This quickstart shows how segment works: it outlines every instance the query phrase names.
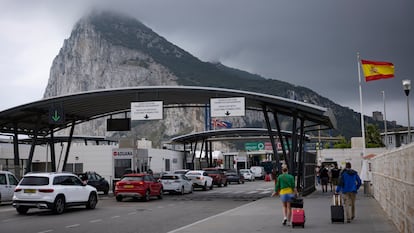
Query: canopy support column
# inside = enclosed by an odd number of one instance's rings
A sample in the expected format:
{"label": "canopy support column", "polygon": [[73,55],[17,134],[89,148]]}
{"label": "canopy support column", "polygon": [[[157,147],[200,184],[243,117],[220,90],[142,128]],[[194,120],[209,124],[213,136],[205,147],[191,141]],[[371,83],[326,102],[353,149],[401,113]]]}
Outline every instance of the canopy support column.
{"label": "canopy support column", "polygon": [[19,178],[21,177],[20,168],[19,148],[18,136],[18,132],[17,127],[18,127],[17,123],[14,123],[13,127],[14,127],[13,145],[14,147],[14,168],[15,172],[14,172]]}
{"label": "canopy support column", "polygon": [[31,172],[31,170],[32,162],[36,145],[37,145],[38,133],[39,124],[41,116],[39,114],[37,117],[36,123],[37,122],[34,130],[34,134],[32,140],[31,148],[30,149],[29,156],[26,168],[26,173]]}
{"label": "canopy support column", "polygon": [[266,124],[268,131],[273,152],[273,157],[276,162],[278,170],[279,175],[281,171],[281,168],[279,156],[277,152],[277,148],[276,146],[274,137],[271,125],[269,119],[268,112],[267,114],[267,109],[265,105],[262,105],[262,108],[266,123]]}
{"label": "canopy support column", "polygon": [[56,166],[56,157],[55,148],[54,133],[52,129],[50,136],[49,145],[50,145],[51,157],[51,166],[52,172],[56,172],[57,171]]}
{"label": "canopy support column", "polygon": [[73,121],[72,124],[70,131],[70,133],[67,144],[66,152],[64,161],[62,169],[62,171],[66,171],[66,167],[69,154],[70,150],[71,143],[73,136],[74,129],[75,125],[75,121]]}
{"label": "canopy support column", "polygon": [[[276,126],[278,133],[278,137],[281,144],[283,156],[286,164],[287,164],[289,160],[288,159],[286,150],[283,137],[281,131],[281,129],[279,121],[276,110],[273,109],[273,113]],[[288,141],[286,138],[286,145],[288,145]]]}

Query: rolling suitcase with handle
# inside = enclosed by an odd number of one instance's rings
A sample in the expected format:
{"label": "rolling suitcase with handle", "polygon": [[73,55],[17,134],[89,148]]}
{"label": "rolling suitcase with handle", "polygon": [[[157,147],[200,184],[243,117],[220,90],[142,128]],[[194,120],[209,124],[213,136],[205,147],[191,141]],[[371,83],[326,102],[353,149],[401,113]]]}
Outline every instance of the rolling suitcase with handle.
{"label": "rolling suitcase with handle", "polygon": [[304,209],[300,208],[294,208],[292,209],[292,213],[291,222],[292,228],[296,226],[302,226],[302,228],[304,228],[305,222],[305,214]]}
{"label": "rolling suitcase with handle", "polygon": [[333,205],[331,205],[331,219],[332,223],[338,222],[343,223],[344,223],[344,208],[342,204],[341,196],[337,194],[336,193],[333,197]]}

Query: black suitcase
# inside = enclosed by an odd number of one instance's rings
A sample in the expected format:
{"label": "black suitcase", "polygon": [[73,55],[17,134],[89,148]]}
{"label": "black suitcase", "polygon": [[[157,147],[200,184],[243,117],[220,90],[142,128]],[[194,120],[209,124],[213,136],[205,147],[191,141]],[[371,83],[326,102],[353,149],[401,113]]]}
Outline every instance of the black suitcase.
{"label": "black suitcase", "polygon": [[293,199],[292,197],[291,203],[291,207],[294,208],[303,208],[303,200],[302,198],[294,197]]}
{"label": "black suitcase", "polygon": [[332,223],[337,222],[345,223],[344,222],[344,208],[341,204],[341,206],[336,206],[332,205],[331,208],[331,219]]}
{"label": "black suitcase", "polygon": [[331,205],[331,219],[332,223],[337,222],[345,223],[344,222],[344,209],[340,195],[334,195],[333,198],[333,205]]}

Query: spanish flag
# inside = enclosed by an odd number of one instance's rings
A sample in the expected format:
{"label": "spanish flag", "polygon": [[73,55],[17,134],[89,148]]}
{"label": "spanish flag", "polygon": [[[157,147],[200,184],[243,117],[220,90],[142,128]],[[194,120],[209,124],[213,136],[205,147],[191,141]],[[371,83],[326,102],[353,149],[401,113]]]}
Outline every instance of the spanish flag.
{"label": "spanish flag", "polygon": [[361,63],[366,82],[376,80],[382,79],[393,78],[394,76],[394,65],[395,64],[388,62],[362,60],[361,59]]}

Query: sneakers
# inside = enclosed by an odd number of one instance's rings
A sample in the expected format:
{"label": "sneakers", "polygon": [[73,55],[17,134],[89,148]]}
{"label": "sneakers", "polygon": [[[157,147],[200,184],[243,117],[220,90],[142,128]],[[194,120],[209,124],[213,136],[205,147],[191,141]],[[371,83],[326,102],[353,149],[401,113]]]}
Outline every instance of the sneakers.
{"label": "sneakers", "polygon": [[287,223],[287,219],[285,217],[284,220],[282,222],[283,225],[286,225]]}

